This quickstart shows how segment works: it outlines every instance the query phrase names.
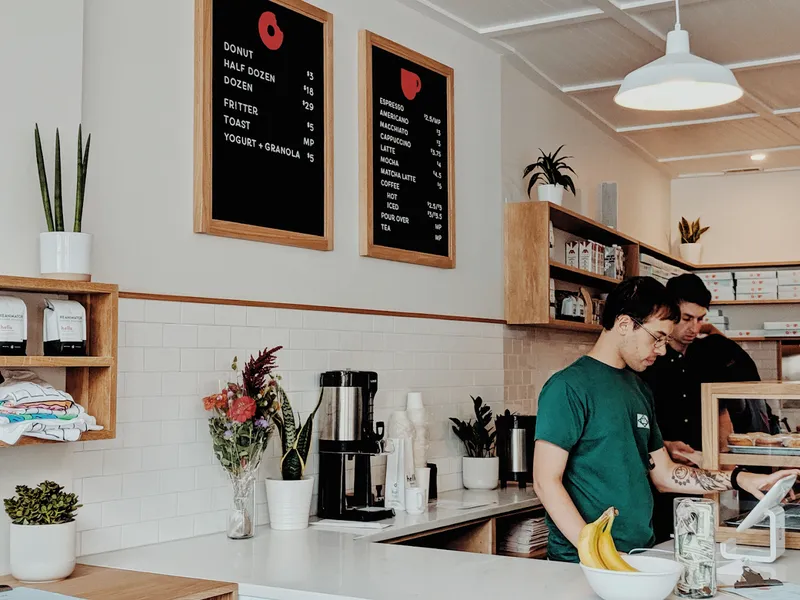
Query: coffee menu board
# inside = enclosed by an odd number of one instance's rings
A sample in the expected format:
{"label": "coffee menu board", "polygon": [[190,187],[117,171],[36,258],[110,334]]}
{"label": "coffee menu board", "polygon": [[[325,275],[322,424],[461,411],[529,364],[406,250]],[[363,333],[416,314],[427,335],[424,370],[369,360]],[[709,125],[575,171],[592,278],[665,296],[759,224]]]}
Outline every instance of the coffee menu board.
{"label": "coffee menu board", "polygon": [[360,248],[362,255],[443,268],[455,268],[455,211],[453,137],[453,69],[398,44],[367,31],[362,31],[360,42],[360,122],[361,231]]}
{"label": "coffee menu board", "polygon": [[333,147],[332,62],[333,26],[332,15],[300,0],[196,0],[195,95],[195,232],[325,250],[333,247]]}

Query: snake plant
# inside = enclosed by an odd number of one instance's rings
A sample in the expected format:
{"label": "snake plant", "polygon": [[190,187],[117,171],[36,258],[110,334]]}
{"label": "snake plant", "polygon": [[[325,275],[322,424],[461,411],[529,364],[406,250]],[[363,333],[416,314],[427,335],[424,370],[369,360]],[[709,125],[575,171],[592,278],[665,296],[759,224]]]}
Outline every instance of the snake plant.
{"label": "snake plant", "polygon": [[321,404],[322,398],[321,391],[317,404],[304,423],[297,429],[301,421],[299,415],[295,415],[288,397],[283,388],[279,386],[278,391],[281,409],[280,418],[276,420],[281,436],[282,444],[281,473],[284,480],[298,480],[302,478],[307,465],[307,461],[311,446],[314,417]]}
{"label": "snake plant", "polygon": [[[60,133],[56,128],[55,151],[54,184],[53,204],[51,208],[51,202],[39,129],[36,123],[34,132],[36,156],[41,196],[44,208],[46,222],[49,232],[64,231],[62,187]],[[82,129],[79,124],[78,138],[75,217],[73,227],[73,232],[81,232],[87,170],[91,138],[90,133],[83,148]]]}
{"label": "snake plant", "polygon": [[678,224],[682,244],[695,243],[699,242],[700,237],[707,231],[709,230],[709,227],[701,227],[699,217],[695,222],[690,222],[682,217]]}

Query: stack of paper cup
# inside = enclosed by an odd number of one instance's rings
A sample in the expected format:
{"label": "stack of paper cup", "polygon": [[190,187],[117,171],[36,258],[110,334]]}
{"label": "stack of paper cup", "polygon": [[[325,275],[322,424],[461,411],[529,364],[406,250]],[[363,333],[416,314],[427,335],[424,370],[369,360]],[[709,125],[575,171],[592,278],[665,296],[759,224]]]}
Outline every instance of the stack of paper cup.
{"label": "stack of paper cup", "polygon": [[425,468],[428,461],[428,450],[430,445],[428,423],[426,410],[423,404],[421,393],[415,392],[411,392],[407,394],[407,414],[415,429],[413,444],[414,452],[414,466],[417,468]]}

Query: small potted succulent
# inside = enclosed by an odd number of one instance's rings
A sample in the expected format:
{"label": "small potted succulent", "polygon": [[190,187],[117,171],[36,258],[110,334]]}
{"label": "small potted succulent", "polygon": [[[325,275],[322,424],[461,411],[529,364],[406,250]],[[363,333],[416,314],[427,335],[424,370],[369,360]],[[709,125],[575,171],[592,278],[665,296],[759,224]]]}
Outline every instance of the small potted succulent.
{"label": "small potted succulent", "polygon": [[702,244],[698,243],[701,237],[710,227],[701,227],[699,218],[693,222],[687,221],[683,216],[678,224],[679,232],[681,237],[680,252],[682,259],[693,264],[700,264],[702,253]]}
{"label": "small potted succulent", "polygon": [[23,485],[15,486],[15,496],[4,500],[5,510],[11,520],[10,531],[10,568],[12,576],[22,582],[43,582],[63,580],[73,573],[76,563],[76,510],[82,506],[74,493],[65,493],[63,487],[52,481],[44,481],[34,488]]}
{"label": "small potted succulent", "polygon": [[271,529],[286,530],[304,529],[308,526],[314,482],[313,476],[304,476],[312,441],[313,420],[322,400],[321,392],[317,404],[304,423],[294,411],[286,393],[277,381],[276,386],[281,411],[274,421],[282,439],[282,452],[280,464],[282,479],[267,478],[266,485],[267,502]]}
{"label": "small potted succulent", "polygon": [[48,231],[40,234],[40,271],[43,277],[87,281],[91,280],[91,258],[92,236],[81,231],[91,135],[87,137],[84,149],[81,126],[78,130],[75,211],[72,233],[65,230],[62,195],[61,149],[59,132],[56,128],[53,185],[53,201],[52,208],[42,145],[37,123],[34,134],[35,149],[40,189]]}
{"label": "small potted succulent", "polygon": [[576,173],[565,161],[574,157],[568,156],[557,156],[564,146],[562,145],[553,154],[548,154],[540,149],[540,157],[536,162],[529,165],[524,168],[523,179],[532,173],[528,185],[527,192],[529,197],[534,185],[539,181],[543,182],[538,188],[537,194],[540,201],[551,202],[558,205],[562,204],[564,190],[569,189],[574,196],[576,192],[573,180],[566,172]]}
{"label": "small potted succulent", "polygon": [[483,404],[482,397],[472,397],[476,420],[462,421],[456,418],[449,418],[454,423],[452,430],[465,446],[467,455],[462,458],[463,484],[466,489],[476,489],[491,490],[497,488],[499,477],[499,459],[495,454],[495,446],[496,430],[488,428],[492,422],[492,413],[490,407]]}

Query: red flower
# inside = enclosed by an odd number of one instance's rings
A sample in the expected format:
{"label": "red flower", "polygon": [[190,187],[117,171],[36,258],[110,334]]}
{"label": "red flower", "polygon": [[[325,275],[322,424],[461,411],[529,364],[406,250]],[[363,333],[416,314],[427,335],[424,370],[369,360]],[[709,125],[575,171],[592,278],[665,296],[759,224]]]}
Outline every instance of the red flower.
{"label": "red flower", "polygon": [[234,400],[228,415],[230,419],[239,423],[243,423],[252,418],[256,412],[256,403],[254,399],[248,396],[243,396]]}

